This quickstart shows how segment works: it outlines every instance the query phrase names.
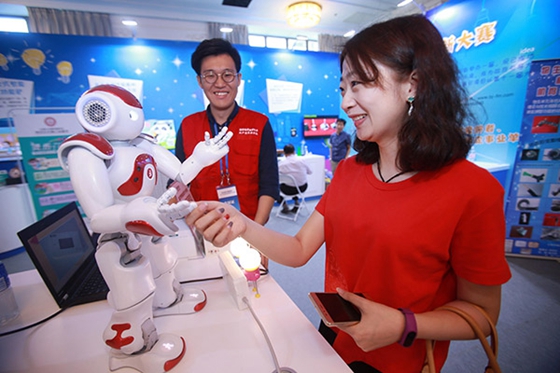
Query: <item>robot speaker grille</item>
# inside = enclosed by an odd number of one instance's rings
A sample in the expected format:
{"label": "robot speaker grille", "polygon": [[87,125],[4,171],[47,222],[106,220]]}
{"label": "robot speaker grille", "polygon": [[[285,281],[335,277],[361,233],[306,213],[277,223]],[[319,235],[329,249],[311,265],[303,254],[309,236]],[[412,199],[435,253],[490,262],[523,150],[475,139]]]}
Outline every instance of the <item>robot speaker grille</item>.
{"label": "robot speaker grille", "polygon": [[86,121],[91,125],[97,127],[101,127],[105,125],[109,122],[111,118],[111,114],[109,106],[105,102],[98,100],[92,100],[85,104],[83,110],[83,114]]}

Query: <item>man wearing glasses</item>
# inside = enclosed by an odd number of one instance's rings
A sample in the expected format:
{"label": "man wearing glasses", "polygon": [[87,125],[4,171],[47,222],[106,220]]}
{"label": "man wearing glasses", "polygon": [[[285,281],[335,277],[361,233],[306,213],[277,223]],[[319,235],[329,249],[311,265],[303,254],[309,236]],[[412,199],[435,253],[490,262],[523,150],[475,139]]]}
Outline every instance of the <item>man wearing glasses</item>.
{"label": "man wearing glasses", "polygon": [[[222,200],[234,204],[246,215],[263,226],[267,222],[275,200],[279,197],[278,186],[278,170],[275,139],[268,118],[264,115],[238,106],[235,100],[241,80],[241,59],[238,51],[226,40],[217,38],[205,40],[199,44],[191,58],[191,65],[197,75],[198,84],[203,90],[210,103],[206,110],[190,115],[183,120],[177,135],[176,146],[176,155],[182,161],[191,155],[196,144],[204,139],[205,130],[214,136],[225,126],[234,134],[228,145],[230,149],[228,155],[218,162],[202,170],[189,186],[195,200]],[[234,193],[238,199],[230,198]]]}

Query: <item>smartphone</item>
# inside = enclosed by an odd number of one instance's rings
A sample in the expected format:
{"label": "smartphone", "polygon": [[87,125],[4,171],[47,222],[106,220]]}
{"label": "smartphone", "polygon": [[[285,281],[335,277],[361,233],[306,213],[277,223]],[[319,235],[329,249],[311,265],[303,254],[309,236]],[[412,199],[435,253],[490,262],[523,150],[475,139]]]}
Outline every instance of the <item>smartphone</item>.
{"label": "smartphone", "polygon": [[[357,324],[361,318],[361,314],[357,307],[344,299],[337,293],[315,292],[309,293],[309,297],[324,323],[330,327]],[[357,294],[361,296],[363,294]]]}

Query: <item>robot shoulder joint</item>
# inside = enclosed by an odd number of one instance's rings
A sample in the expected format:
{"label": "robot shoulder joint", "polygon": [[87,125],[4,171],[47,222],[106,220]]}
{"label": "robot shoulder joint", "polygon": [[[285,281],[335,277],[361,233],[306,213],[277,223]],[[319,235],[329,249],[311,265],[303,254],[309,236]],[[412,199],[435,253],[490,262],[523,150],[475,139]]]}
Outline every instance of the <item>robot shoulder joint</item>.
{"label": "robot shoulder joint", "polygon": [[110,142],[98,134],[90,133],[78,133],[67,138],[63,141],[58,150],[58,156],[62,167],[66,169],[67,163],[67,157],[69,152],[72,148],[79,147],[85,148],[103,160],[109,160],[113,158],[114,154],[114,150]]}

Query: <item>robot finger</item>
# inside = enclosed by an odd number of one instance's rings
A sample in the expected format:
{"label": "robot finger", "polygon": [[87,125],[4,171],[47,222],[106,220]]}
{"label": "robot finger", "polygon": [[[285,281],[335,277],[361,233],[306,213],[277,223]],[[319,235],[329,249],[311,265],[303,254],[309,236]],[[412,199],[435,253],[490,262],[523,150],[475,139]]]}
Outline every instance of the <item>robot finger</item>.
{"label": "robot finger", "polygon": [[206,131],[204,135],[204,137],[205,145],[209,146],[213,143],[211,141],[209,132]]}
{"label": "robot finger", "polygon": [[229,140],[233,137],[233,133],[230,131],[226,133],[224,137],[223,137],[218,141],[217,141],[215,145],[220,149],[226,146]]}
{"label": "robot finger", "polygon": [[157,203],[158,208],[161,206],[168,205],[169,201],[177,194],[177,189],[173,187],[171,187],[168,189],[158,198]]}
{"label": "robot finger", "polygon": [[228,132],[228,129],[225,125],[220,131],[214,138],[214,143],[217,143],[221,141]]}
{"label": "robot finger", "polygon": [[173,221],[184,217],[194,210],[197,206],[197,204],[193,202],[185,201],[181,201],[174,204],[159,206],[158,211],[169,219]]}

